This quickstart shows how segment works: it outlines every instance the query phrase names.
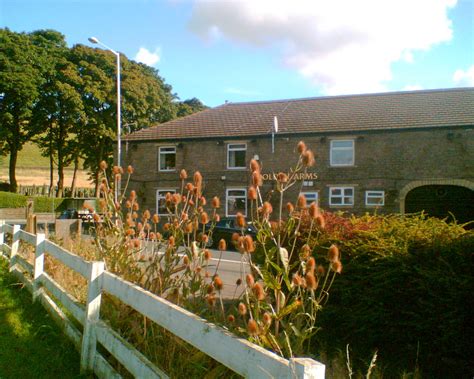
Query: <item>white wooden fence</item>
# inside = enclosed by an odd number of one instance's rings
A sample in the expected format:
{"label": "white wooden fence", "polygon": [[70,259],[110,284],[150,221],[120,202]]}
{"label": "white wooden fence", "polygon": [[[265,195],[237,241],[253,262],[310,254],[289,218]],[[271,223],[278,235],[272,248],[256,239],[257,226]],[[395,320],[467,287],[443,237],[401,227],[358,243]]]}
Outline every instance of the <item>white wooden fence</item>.
{"label": "white wooden fence", "polygon": [[[41,302],[70,338],[81,353],[81,368],[83,372],[92,371],[100,378],[119,378],[120,376],[96,349],[97,341],[133,375],[138,378],[167,378],[167,375],[154,365],[143,355],[100,319],[101,293],[105,292],[111,294],[172,333],[239,374],[247,378],[288,378],[323,379],[325,374],[325,365],[308,358],[293,358],[288,360],[234,335],[219,327],[119,277],[104,270],[104,263],[87,261],[45,239],[43,234],[34,235],[25,232],[17,225],[8,225],[0,220],[0,256],[9,261],[10,271],[18,277],[33,295],[33,299]],[[50,255],[87,279],[87,301],[85,307],[62,287],[43,270],[45,253]],[[35,258],[33,266],[18,254],[20,240],[35,247]],[[83,327],[83,334],[77,329],[53,299],[57,300]],[[5,234],[10,234],[11,245],[5,244]]]}

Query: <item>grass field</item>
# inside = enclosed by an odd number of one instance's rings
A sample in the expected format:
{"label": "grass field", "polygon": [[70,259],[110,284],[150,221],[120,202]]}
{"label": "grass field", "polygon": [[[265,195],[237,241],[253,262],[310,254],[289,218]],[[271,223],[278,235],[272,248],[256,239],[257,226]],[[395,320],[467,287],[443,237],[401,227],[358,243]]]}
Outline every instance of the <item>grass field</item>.
{"label": "grass field", "polygon": [[25,289],[9,274],[6,262],[0,258],[0,379],[19,378],[85,378],[79,374],[80,358],[74,347],[58,328],[41,305],[32,303],[30,293]]}
{"label": "grass field", "polygon": [[[18,157],[16,174],[18,183],[22,185],[38,185],[49,184],[49,158],[42,156],[38,147],[31,143],[27,143],[19,153]],[[8,173],[9,161],[9,156],[0,156],[0,182],[2,181],[7,182],[9,177]],[[87,172],[83,170],[78,171],[77,187],[90,187],[92,186],[88,178]],[[70,187],[73,174],[73,167],[65,169],[65,185]],[[55,172],[55,180],[57,180],[57,173]]]}

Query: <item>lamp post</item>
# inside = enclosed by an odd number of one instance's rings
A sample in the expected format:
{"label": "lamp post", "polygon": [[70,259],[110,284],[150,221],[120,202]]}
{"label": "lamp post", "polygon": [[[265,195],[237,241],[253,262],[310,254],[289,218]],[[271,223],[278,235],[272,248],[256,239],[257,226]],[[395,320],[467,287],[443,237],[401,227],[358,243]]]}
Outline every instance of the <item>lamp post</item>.
{"label": "lamp post", "polygon": [[[120,54],[111,48],[100,41],[95,37],[91,37],[87,39],[92,43],[100,45],[104,47],[108,50],[112,52],[116,57],[117,73],[116,86],[117,84],[117,166],[121,166],[121,103],[120,68]],[[120,193],[121,180],[119,178],[115,192],[115,200],[116,202]]]}

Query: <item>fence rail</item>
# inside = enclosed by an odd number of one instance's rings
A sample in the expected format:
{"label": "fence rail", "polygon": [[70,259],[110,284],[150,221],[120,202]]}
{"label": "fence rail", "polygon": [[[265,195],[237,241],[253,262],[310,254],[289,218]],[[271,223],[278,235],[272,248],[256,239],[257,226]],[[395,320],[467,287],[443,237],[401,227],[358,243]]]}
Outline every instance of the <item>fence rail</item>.
{"label": "fence rail", "polygon": [[[234,371],[247,378],[268,378],[323,379],[325,374],[325,365],[308,358],[294,358],[287,360],[244,339],[238,337],[182,308],[104,270],[104,263],[87,261],[45,239],[43,234],[35,235],[22,231],[18,225],[8,225],[0,220],[0,258],[6,259],[9,263],[10,271],[19,278],[33,295],[33,299],[41,303],[59,324],[81,353],[81,368],[83,372],[92,371],[100,378],[119,378],[120,376],[97,350],[98,342],[134,376],[140,378],[167,378],[167,375],[154,365],[142,354],[100,319],[101,296],[104,292],[116,297],[156,323]],[[87,303],[83,305],[49,276],[43,269],[45,254],[49,254],[83,276],[87,279]],[[35,247],[35,258],[33,266],[18,254],[20,240]],[[69,312],[83,328],[82,333],[61,309],[61,307]],[[5,243],[5,234],[10,235],[11,246]]]}

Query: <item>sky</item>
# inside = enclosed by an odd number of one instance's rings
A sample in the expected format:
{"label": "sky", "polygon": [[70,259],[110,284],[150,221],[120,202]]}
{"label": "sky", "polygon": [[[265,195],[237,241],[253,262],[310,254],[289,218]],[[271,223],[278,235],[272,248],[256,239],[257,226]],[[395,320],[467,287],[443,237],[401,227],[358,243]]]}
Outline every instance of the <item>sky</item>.
{"label": "sky", "polygon": [[196,97],[210,107],[229,102],[243,102],[380,92],[474,86],[474,0],[186,0],[0,0],[0,27],[19,32],[29,32],[40,29],[54,29],[64,34],[69,46],[80,44],[91,45],[87,38],[92,36],[129,58],[155,67],[181,100]]}

